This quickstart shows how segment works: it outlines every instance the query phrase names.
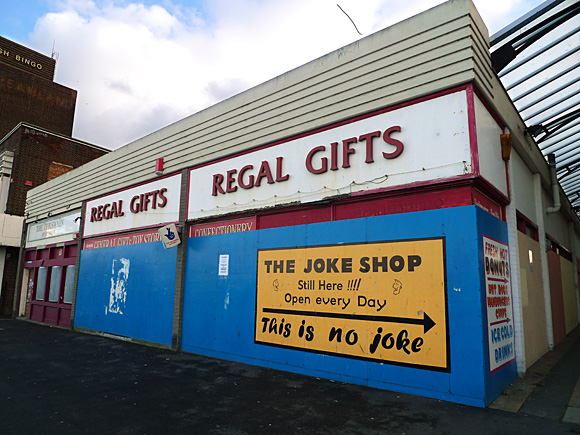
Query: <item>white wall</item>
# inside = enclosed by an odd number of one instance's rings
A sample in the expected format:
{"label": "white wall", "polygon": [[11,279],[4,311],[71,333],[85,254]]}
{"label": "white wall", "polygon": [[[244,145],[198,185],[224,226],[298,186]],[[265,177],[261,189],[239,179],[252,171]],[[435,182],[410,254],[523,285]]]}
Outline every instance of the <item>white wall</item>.
{"label": "white wall", "polygon": [[481,176],[488,181],[507,197],[508,195],[508,189],[505,163],[502,158],[500,137],[502,130],[498,124],[478,97],[474,96],[474,105],[476,122],[477,142],[477,147],[479,159]]}
{"label": "white wall", "polygon": [[513,195],[517,200],[517,209],[533,222],[537,224],[539,223],[535,222],[536,211],[533,175],[516,151],[512,151],[511,155],[513,176],[514,181],[512,186],[510,186]]}
{"label": "white wall", "polygon": [[[544,188],[542,194],[543,199],[545,231],[560,244],[569,250],[571,249],[571,243],[568,225],[568,220],[562,210],[557,213],[546,213],[546,208],[552,206],[554,202],[552,196]],[[562,202],[567,201],[563,194],[561,198]]]}
{"label": "white wall", "polygon": [[10,215],[4,214],[0,214],[0,246],[9,246],[16,247],[20,246],[22,233],[22,228],[24,220],[24,217]]}

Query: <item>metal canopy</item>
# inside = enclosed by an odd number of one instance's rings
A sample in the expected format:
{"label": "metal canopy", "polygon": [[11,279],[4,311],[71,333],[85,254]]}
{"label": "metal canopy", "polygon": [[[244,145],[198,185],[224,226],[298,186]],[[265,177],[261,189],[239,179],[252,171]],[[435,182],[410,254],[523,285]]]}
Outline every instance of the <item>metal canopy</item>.
{"label": "metal canopy", "polygon": [[580,0],[551,0],[545,2],[491,37],[492,64],[495,70],[527,127],[528,133],[532,135],[546,159],[551,153],[555,156],[558,179],[577,215],[580,211]]}

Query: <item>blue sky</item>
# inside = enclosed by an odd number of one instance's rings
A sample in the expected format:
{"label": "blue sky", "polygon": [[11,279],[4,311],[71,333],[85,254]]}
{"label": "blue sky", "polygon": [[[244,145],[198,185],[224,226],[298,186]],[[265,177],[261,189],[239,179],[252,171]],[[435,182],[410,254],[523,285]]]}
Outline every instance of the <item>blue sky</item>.
{"label": "blue sky", "polygon": [[3,37],[17,41],[24,41],[34,25],[37,19],[41,17],[47,10],[47,5],[45,0],[26,0],[16,1],[2,0],[0,3],[0,32]]}
{"label": "blue sky", "polygon": [[[365,36],[439,4],[440,0],[271,0],[0,0],[0,35],[50,56],[53,50],[58,54],[55,81],[78,91],[73,137],[113,149],[117,148],[224,99],[361,38],[337,4],[348,13]],[[491,35],[540,4],[543,0],[474,0]]]}

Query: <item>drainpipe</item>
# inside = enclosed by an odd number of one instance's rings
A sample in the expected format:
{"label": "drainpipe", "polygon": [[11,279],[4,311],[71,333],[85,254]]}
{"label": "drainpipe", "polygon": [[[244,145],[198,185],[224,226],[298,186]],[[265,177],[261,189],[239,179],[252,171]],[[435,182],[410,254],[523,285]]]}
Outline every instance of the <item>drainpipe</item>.
{"label": "drainpipe", "polygon": [[552,153],[548,155],[548,162],[550,171],[553,196],[554,205],[546,208],[546,213],[556,213],[560,211],[561,205],[561,201],[559,189],[559,185],[557,180],[556,169],[556,160],[555,155]]}

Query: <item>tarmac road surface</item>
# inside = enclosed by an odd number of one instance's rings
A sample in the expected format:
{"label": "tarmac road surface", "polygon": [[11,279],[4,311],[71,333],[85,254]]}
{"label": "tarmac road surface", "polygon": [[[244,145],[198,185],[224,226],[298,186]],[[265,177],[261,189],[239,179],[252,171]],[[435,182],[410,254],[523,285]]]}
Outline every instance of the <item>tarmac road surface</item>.
{"label": "tarmac road surface", "polygon": [[[104,337],[79,333],[18,320],[2,319],[0,323],[0,434],[263,434],[421,434],[555,434],[580,433],[580,425],[561,421],[566,409],[541,416],[525,412],[525,404],[517,413],[496,409],[482,409],[304,376],[150,347]],[[552,374],[562,367],[567,373],[580,366],[580,361],[568,361],[567,355],[580,359],[580,341],[575,341],[571,349],[553,368]],[[568,395],[574,387],[567,378],[565,391],[558,394]]]}

